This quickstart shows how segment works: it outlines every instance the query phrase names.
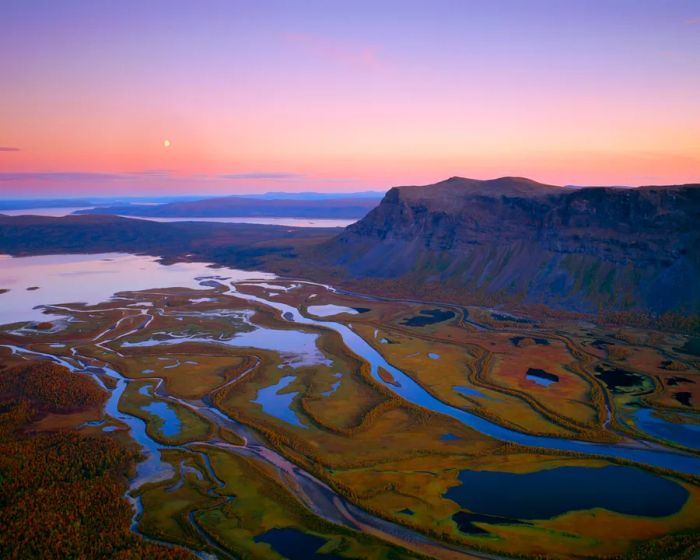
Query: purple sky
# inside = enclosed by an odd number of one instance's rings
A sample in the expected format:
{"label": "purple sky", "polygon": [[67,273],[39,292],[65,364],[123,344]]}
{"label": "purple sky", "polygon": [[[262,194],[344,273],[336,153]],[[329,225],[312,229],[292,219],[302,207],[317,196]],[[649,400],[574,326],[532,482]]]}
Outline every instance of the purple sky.
{"label": "purple sky", "polygon": [[455,174],[480,178],[518,174],[557,184],[640,184],[700,181],[700,2],[627,0],[549,1],[319,1],[139,1],[3,0],[0,17],[0,196],[251,192],[271,190],[379,190],[397,184],[430,183]]}

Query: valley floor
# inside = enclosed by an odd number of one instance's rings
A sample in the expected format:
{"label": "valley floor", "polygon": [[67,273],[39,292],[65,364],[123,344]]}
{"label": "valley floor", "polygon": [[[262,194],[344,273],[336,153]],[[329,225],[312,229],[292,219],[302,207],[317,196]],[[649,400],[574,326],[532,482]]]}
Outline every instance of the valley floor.
{"label": "valley floor", "polygon": [[[368,298],[309,282],[280,280],[231,280],[222,268],[192,288],[166,288],[127,292],[97,305],[52,305],[46,310],[63,319],[9,327],[0,333],[1,380],[17,365],[51,362],[102,389],[107,403],[87,414],[42,408],[23,430],[41,434],[76,434],[136,444],[141,457],[131,475],[127,497],[134,507],[133,530],[151,540],[218,557],[314,559],[367,558],[489,558],[514,555],[554,558],[589,557],[690,558],[700,546],[700,361],[692,337],[639,328],[604,328],[580,319],[529,316],[500,309]],[[6,511],[19,497],[5,491],[1,507]]]}

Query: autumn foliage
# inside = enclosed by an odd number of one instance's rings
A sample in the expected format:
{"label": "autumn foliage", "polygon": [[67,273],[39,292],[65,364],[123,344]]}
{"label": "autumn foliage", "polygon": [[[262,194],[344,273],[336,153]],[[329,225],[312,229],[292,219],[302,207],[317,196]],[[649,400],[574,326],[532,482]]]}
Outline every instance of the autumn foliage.
{"label": "autumn foliage", "polygon": [[135,452],[105,436],[90,436],[69,432],[47,433],[30,433],[26,430],[42,411],[78,410],[103,401],[105,395],[89,378],[79,376],[52,364],[38,363],[0,371],[0,503],[0,558],[17,559],[143,559],[168,560],[192,558],[187,552],[145,542],[130,530],[132,510],[125,498],[125,475],[135,458]]}
{"label": "autumn foliage", "polygon": [[101,404],[106,399],[106,394],[87,376],[72,373],[64,367],[50,362],[35,362],[30,364],[12,367],[0,372],[0,397],[11,397],[22,400],[28,400],[36,405],[39,409],[52,412],[67,412],[87,408]]}

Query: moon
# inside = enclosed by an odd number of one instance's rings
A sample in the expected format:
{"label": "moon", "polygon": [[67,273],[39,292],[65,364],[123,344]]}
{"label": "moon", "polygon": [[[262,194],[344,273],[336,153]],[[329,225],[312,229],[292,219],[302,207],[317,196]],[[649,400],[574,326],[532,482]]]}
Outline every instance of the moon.
{"label": "moon", "polygon": [[171,145],[171,141],[167,139],[166,138],[163,142],[163,146],[166,148],[169,148]]}

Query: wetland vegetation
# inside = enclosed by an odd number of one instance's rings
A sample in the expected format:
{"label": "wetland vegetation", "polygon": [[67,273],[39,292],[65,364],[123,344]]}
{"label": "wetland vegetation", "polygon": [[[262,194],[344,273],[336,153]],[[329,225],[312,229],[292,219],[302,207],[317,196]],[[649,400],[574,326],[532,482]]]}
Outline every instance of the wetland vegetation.
{"label": "wetland vegetation", "polygon": [[[64,509],[73,512],[56,526],[67,535],[57,540],[49,535],[37,539],[30,557],[73,556],[178,558],[207,553],[219,558],[330,559],[467,558],[517,555],[548,558],[595,557],[653,558],[660,545],[682,559],[698,549],[700,455],[697,446],[697,359],[683,351],[686,335],[640,328],[617,332],[575,319],[513,316],[477,307],[433,307],[422,302],[366,298],[318,284],[193,264],[171,270],[143,256],[134,258],[152,275],[153,288],[122,278],[125,290],[96,302],[65,304],[80,298],[69,282],[44,311],[48,327],[37,331],[14,321],[0,330],[0,386],[3,457],[0,461],[0,513],[8,523],[46,524]],[[121,552],[102,556],[71,546],[103,521],[109,507],[116,511],[114,530],[93,546]],[[31,460],[56,462],[60,483],[42,479],[11,453],[20,445]],[[36,510],[27,505],[43,487],[60,498],[33,523],[27,519]],[[83,260],[85,266],[108,269],[122,257],[105,255]],[[2,540],[3,556],[17,557],[16,543]],[[63,499],[79,481],[94,494],[79,493]],[[85,520],[77,533],[67,525],[74,517]]]}

